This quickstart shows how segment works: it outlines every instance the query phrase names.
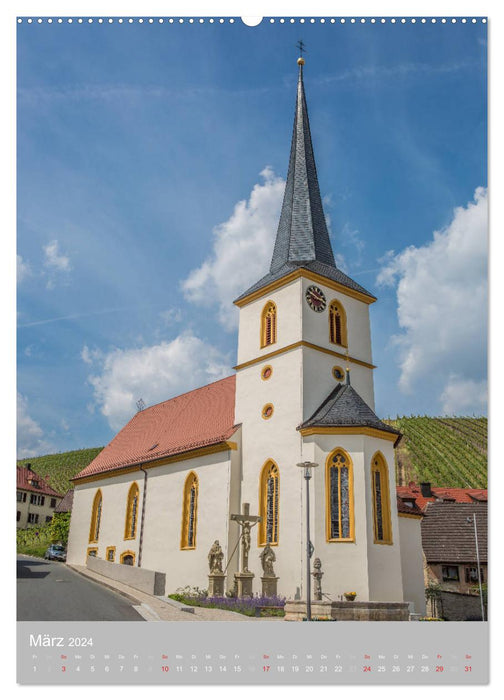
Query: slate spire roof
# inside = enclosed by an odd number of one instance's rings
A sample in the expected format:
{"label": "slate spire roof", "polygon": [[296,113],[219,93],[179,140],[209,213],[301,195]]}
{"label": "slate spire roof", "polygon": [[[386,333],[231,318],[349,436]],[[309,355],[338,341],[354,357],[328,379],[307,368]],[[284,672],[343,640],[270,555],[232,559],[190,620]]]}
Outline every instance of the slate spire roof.
{"label": "slate spire roof", "polygon": [[373,295],[337,268],[335,262],[323,209],[314,156],[303,78],[303,69],[304,59],[298,59],[299,70],[296,105],[288,171],[282,208],[269,273],[240,296],[237,301],[300,268],[307,269],[375,299]]}
{"label": "slate spire roof", "polygon": [[347,373],[347,384],[338,384],[310,418],[298,426],[298,430],[313,427],[369,427],[397,435],[398,440],[401,435],[399,431],[380,420],[373,411],[351,385],[348,379],[350,373]]}
{"label": "slate spire roof", "polygon": [[289,164],[288,172],[283,202],[271,264],[270,272],[274,273],[286,263],[291,262],[298,263],[317,260],[335,268],[335,262],[321,200],[311,136],[303,79],[303,66],[301,62],[299,69],[296,106]]}

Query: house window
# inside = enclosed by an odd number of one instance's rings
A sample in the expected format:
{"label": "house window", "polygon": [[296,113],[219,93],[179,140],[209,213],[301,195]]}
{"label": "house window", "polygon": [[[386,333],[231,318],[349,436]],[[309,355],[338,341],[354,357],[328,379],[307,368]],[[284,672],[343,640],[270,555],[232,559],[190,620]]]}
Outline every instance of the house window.
{"label": "house window", "polygon": [[99,538],[99,533],[101,520],[102,508],[102,493],[100,488],[95,495],[93,502],[91,518],[90,530],[89,537],[89,542],[97,542]]}
{"label": "house window", "polygon": [[123,552],[120,556],[120,563],[125,565],[134,566],[135,560],[135,553],[131,551],[125,551],[127,552]]}
{"label": "house window", "polygon": [[29,513],[28,516],[28,523],[34,524],[38,523],[39,519],[39,515],[34,513]]}
{"label": "house window", "polygon": [[374,542],[378,544],[392,544],[392,533],[389,490],[389,478],[387,464],[382,454],[378,452],[374,455],[371,465],[371,473],[373,504],[374,532]]}
{"label": "house window", "polygon": [[19,522],[21,518],[21,512],[19,511],[17,511],[17,522]]}
{"label": "house window", "polygon": [[97,557],[98,555],[98,549],[95,547],[89,547],[87,550],[87,556],[92,557]]}
{"label": "house window", "polygon": [[183,498],[182,526],[181,541],[181,549],[194,549],[196,545],[197,511],[198,491],[198,477],[194,472],[190,472],[185,481],[184,487]]}
{"label": "house window", "polygon": [[354,541],[353,491],[353,474],[352,465],[349,455],[343,450],[338,448],[329,455],[326,462],[326,536],[328,542]]}
{"label": "house window", "polygon": [[114,562],[115,560],[115,547],[107,547],[106,552],[106,560],[110,562]]}
{"label": "house window", "polygon": [[45,497],[39,494],[31,494],[30,499],[30,504],[35,505],[39,505],[43,506],[45,502]]}
{"label": "house window", "polygon": [[261,470],[260,483],[260,491],[259,514],[262,518],[258,530],[259,546],[264,546],[267,544],[278,545],[279,525],[279,473],[278,466],[272,461],[267,461]]}
{"label": "house window", "polygon": [[346,314],[342,304],[334,299],[329,306],[329,338],[331,343],[347,347],[347,329]]}
{"label": "house window", "polygon": [[460,581],[459,574],[459,566],[442,566],[442,577],[443,581]]}
{"label": "house window", "polygon": [[50,505],[51,508],[55,508],[57,503],[57,500],[55,498],[51,498]]}
{"label": "house window", "polygon": [[137,484],[133,483],[130,488],[128,494],[126,511],[125,532],[124,539],[135,539],[137,527],[138,517],[139,495],[139,489]]}
{"label": "house window", "polygon": [[276,305],[271,300],[264,306],[261,317],[261,347],[265,347],[274,344],[277,339],[277,312]]}
{"label": "house window", "polygon": [[[478,577],[477,566],[471,567],[465,567],[465,579],[466,583],[478,583]],[[480,567],[480,572],[481,582],[484,583],[483,571]]]}
{"label": "house window", "polygon": [[17,492],[17,502],[23,502],[23,496],[25,496],[25,501],[26,499],[26,494],[22,492],[18,491]]}

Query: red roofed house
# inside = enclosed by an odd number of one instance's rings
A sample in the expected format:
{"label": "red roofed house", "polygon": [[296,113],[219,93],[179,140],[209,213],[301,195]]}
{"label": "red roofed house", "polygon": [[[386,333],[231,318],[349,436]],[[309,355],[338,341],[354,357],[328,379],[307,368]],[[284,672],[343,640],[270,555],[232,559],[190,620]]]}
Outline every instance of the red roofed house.
{"label": "red roofed house", "polygon": [[56,507],[63,497],[49,486],[47,482],[36,474],[31,468],[30,463],[23,466],[17,466],[17,528],[21,529],[39,526],[43,525],[51,521],[53,513]]}
{"label": "red roofed house", "polygon": [[[327,598],[339,601],[345,592],[357,592],[357,600],[389,604],[373,608],[400,611],[395,619],[407,619],[407,602],[413,602],[420,613],[425,609],[420,538],[421,510],[397,506],[395,494],[394,449],[401,434],[375,415],[369,307],[377,298],[337,268],[325,220],[315,166],[303,81],[304,59],[300,59],[293,137],[284,199],[269,272],[234,301],[240,312],[236,374],[138,412],[91,464],[76,476],[67,561],[84,565],[87,555],[163,573],[168,594],[183,586],[208,587],[208,552],[217,539],[223,551],[227,590],[254,575],[251,585],[253,593],[261,592],[261,555],[268,544],[274,552],[278,593],[300,600],[306,593],[306,516],[305,479],[298,463],[315,463],[310,492],[311,541],[323,571],[322,589]],[[246,540],[248,550],[240,554],[240,526],[232,516],[242,514],[246,503],[260,520]]]}

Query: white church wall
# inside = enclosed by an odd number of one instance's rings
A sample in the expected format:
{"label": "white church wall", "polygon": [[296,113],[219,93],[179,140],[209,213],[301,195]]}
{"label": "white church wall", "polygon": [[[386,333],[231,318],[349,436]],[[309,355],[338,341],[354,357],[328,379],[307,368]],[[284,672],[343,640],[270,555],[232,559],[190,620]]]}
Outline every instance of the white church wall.
{"label": "white church wall", "polygon": [[339,366],[345,373],[347,365],[350,369],[352,385],[359,394],[370,407],[374,409],[374,398],[372,370],[352,362],[347,363],[345,359],[340,359],[308,347],[303,347],[303,395],[304,411],[303,420],[309,419],[339,382],[334,377],[332,371],[334,366]]}
{"label": "white church wall", "polygon": [[[239,328],[237,365],[259,357],[301,340],[301,313],[300,308],[301,280],[297,279],[283,287],[275,290],[269,295],[263,296],[258,300],[251,302],[240,309],[240,321]],[[261,313],[266,303],[271,300],[277,305],[277,342],[261,349]]]}
{"label": "white church wall", "polygon": [[[356,591],[359,600],[369,600],[369,583],[368,579],[366,510],[363,437],[358,435],[316,435],[305,438],[303,457],[320,465],[313,470],[313,477],[310,485],[313,496],[311,504],[312,518],[312,542],[315,548],[312,560],[317,556],[321,559],[324,576],[322,580],[322,592],[337,601],[344,592]],[[353,469],[353,504],[355,531],[354,542],[328,542],[326,535],[326,460],[330,453],[338,447],[344,449],[351,457]]]}
{"label": "white church wall", "polygon": [[[329,335],[329,304],[334,300],[340,301],[345,311],[347,322],[347,329],[348,351],[351,356],[368,363],[372,363],[371,341],[369,311],[369,305],[319,282],[315,283],[308,279],[303,279],[302,299],[303,319],[303,340],[319,345],[325,348],[346,354],[347,348],[330,342]],[[314,312],[305,301],[305,295],[307,288],[314,284],[323,291],[327,301],[326,308],[321,312]]]}
{"label": "white church wall", "polygon": [[[138,555],[138,549],[139,523],[137,527],[137,537],[133,540],[125,540],[124,536],[127,500],[130,486],[135,481],[139,489],[139,521],[140,523],[143,494],[143,474],[140,470],[75,486],[67,555],[67,562],[85,566],[87,551],[89,547],[97,548],[97,556],[105,560],[107,547],[115,547],[115,561],[119,562],[120,554],[129,550],[134,553],[136,562]],[[102,495],[102,507],[100,523],[99,538],[97,543],[89,543],[89,535],[94,496],[100,488]]]}
{"label": "white church wall", "polygon": [[[273,547],[276,555],[275,572],[279,576],[278,589],[282,594],[295,595],[300,584],[301,550],[300,535],[301,524],[300,517],[301,496],[298,470],[295,465],[300,461],[300,436],[296,428],[302,417],[301,365],[302,349],[299,347],[266,361],[274,369],[271,378],[265,381],[261,379],[262,363],[237,371],[236,412],[236,422],[242,423],[243,479],[241,490],[242,503],[249,502],[251,513],[257,516],[259,508],[259,491],[261,470],[268,459],[274,460],[279,467],[279,544]],[[260,592],[262,569],[259,558],[263,548],[258,545],[257,525],[253,530],[249,562],[249,569],[255,573],[254,592]],[[273,415],[268,420],[262,419],[262,408],[267,403],[272,403],[274,407]]]}
{"label": "white church wall", "polygon": [[[166,594],[174,593],[177,588],[186,586],[208,588],[208,553],[215,540],[219,540],[226,562],[228,555],[227,517],[231,476],[231,462],[229,450],[148,469],[148,481],[142,555],[142,564],[145,568],[164,572],[166,576]],[[181,549],[182,512],[185,479],[192,470],[198,476],[198,490],[196,536],[196,545],[194,549]]]}
{"label": "white church wall", "polygon": [[[366,484],[365,488],[367,511],[369,515],[367,524],[368,532],[368,558],[370,589],[370,600],[400,602],[404,600],[403,593],[400,550],[401,546],[397,511],[395,470],[393,442],[386,440],[367,436],[364,441],[365,478]],[[381,452],[387,463],[389,481],[388,485],[390,501],[390,511],[392,530],[392,544],[374,544],[373,504],[371,472],[372,459],[377,452]]]}
{"label": "white church wall", "polygon": [[426,603],[425,598],[421,535],[421,518],[415,518],[399,515],[398,519],[401,548],[401,564],[404,594],[404,600],[410,602],[414,603],[416,613],[422,615],[426,615]]}

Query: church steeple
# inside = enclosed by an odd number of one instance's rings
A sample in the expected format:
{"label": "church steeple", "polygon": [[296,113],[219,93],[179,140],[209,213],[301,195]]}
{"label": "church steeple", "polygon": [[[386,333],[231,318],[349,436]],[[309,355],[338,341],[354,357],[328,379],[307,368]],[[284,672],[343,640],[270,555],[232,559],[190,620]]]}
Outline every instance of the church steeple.
{"label": "church steeple", "polygon": [[264,288],[284,280],[289,280],[305,271],[332,281],[350,290],[367,303],[372,303],[377,298],[336,267],[324,214],[317,175],[310,130],[303,78],[304,58],[300,57],[298,61],[299,69],[296,106],[289,164],[283,203],[269,272],[237,298],[234,303],[240,306],[250,301],[250,295],[256,295]]}
{"label": "church steeple", "polygon": [[295,115],[288,171],[284,197],[270,269],[271,273],[275,273],[287,263],[297,264],[316,261],[335,267],[335,262],[324,215],[317,175],[310,130],[303,78],[304,60],[301,56],[298,60],[299,70]]}

